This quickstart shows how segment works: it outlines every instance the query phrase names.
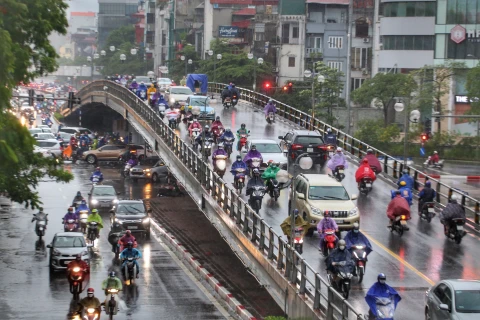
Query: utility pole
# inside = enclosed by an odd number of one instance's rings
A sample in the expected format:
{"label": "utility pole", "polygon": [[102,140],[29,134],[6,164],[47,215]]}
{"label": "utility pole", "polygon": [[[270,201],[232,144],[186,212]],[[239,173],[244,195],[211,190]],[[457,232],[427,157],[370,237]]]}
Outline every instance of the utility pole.
{"label": "utility pole", "polygon": [[169,30],[169,46],[168,53],[169,69],[171,70],[172,65],[171,65],[174,58],[174,54],[175,50],[174,45],[174,38],[175,18],[175,0],[171,0],[170,3],[170,9]]}
{"label": "utility pole", "polygon": [[350,134],[351,120],[351,103],[350,99],[351,95],[351,65],[350,63],[351,59],[352,37],[353,12],[353,0],[350,0],[348,16],[347,40],[347,55],[346,68],[347,66],[346,73],[346,94],[345,98],[347,106],[347,134],[351,135]]}

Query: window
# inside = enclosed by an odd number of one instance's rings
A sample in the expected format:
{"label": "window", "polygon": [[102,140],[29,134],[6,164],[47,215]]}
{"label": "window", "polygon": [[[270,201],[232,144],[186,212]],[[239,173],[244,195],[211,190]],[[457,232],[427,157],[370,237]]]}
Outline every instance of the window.
{"label": "window", "polygon": [[[383,15],[386,17],[431,17],[435,16],[436,12],[436,1],[409,1],[407,2],[393,2],[383,3]],[[466,1],[464,0],[448,0],[451,1]]]}
{"label": "window", "polygon": [[288,43],[289,41],[290,28],[290,24],[287,23],[282,25],[282,43]]}
{"label": "window", "polygon": [[327,64],[329,68],[336,69],[338,71],[342,71],[342,62],[334,61],[329,61]]}
{"label": "window", "polygon": [[352,68],[356,69],[360,69],[367,68],[368,66],[368,48],[352,48],[351,58],[351,62]]}
{"label": "window", "polygon": [[306,185],[304,181],[300,179],[299,178],[296,184],[296,192],[299,193],[303,193],[306,189]]}
{"label": "window", "polygon": [[277,144],[267,143],[256,143],[257,150],[262,154],[267,153],[282,153],[282,151],[278,145]]}
{"label": "window", "polygon": [[127,203],[123,204],[119,204],[116,213],[120,213],[128,215],[144,215],[146,211],[144,206],[143,203]]}
{"label": "window", "polygon": [[97,196],[116,196],[116,193],[114,188],[112,187],[97,187],[93,189],[92,195]]}
{"label": "window", "polygon": [[365,18],[361,18],[355,21],[355,36],[358,37],[363,38],[368,37],[369,26]]}
{"label": "window", "polygon": [[311,200],[349,200],[350,198],[348,194],[343,186],[309,186],[309,193],[308,198]]}
{"label": "window", "polygon": [[408,36],[399,35],[397,36],[383,36],[383,49],[386,50],[434,50],[434,36],[420,36],[422,35]]}
{"label": "window", "polygon": [[480,313],[480,290],[455,290],[455,308],[457,312],[462,313]]}
{"label": "window", "polygon": [[295,67],[295,57],[289,57],[288,60],[288,66],[291,67]]}
{"label": "window", "polygon": [[361,86],[366,79],[360,78],[352,78],[351,85],[351,91],[353,91],[361,87]]}
{"label": "window", "polygon": [[329,48],[332,49],[342,49],[343,47],[343,37],[329,37],[329,42],[328,40]]}
{"label": "window", "polygon": [[265,39],[265,33],[261,32],[255,32],[254,35],[254,40],[257,41],[264,41]]}
{"label": "window", "polygon": [[299,27],[293,27],[292,30],[292,38],[299,38]]}

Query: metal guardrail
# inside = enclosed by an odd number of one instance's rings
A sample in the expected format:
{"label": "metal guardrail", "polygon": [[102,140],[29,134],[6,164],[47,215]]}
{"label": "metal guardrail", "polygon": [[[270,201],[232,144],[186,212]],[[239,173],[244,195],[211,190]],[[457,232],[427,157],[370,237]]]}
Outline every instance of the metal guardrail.
{"label": "metal guardrail", "polygon": [[[383,156],[383,172],[385,177],[394,182],[400,177],[404,168],[403,160],[399,160],[379,150],[314,117],[313,125],[313,129],[319,131],[323,136],[327,128],[331,128],[333,132],[337,135],[337,140],[339,144],[343,149],[354,157],[360,159],[365,155],[367,149],[371,149],[375,152],[376,156]],[[426,181],[430,180],[437,193],[436,200],[437,205],[442,208],[447,204],[450,197],[454,194],[458,195],[467,213],[467,222],[476,230],[480,230],[480,200],[474,198],[462,192],[457,188],[448,185],[434,178],[423,172],[409,166],[404,167],[415,180],[414,187],[417,192],[423,187]],[[240,99],[244,100],[251,103],[255,106],[263,107],[271,98],[277,106],[277,115],[296,124],[301,127],[307,129],[311,129],[311,116],[306,113],[263,94],[248,89],[238,88],[240,91]],[[209,83],[209,92],[220,93],[227,84],[217,83]]]}
{"label": "metal guardrail", "polygon": [[106,85],[108,89],[108,93],[123,101],[131,108],[155,131],[156,135],[166,143],[179,161],[183,162],[193,176],[204,188],[209,196],[217,202],[223,209],[224,214],[228,215],[237,228],[243,232],[263,255],[267,257],[291,284],[296,286],[299,295],[311,300],[314,309],[322,311],[326,316],[326,320],[341,319],[364,319],[363,315],[358,311],[323,279],[318,272],[308,264],[302,256],[292,248],[282,236],[278,234],[237,194],[235,190],[219,177],[205,161],[185,142],[171,130],[158,114],[126,88],[113,82],[105,80],[93,81],[78,92],[83,102],[88,101],[87,96],[98,91],[103,92]]}

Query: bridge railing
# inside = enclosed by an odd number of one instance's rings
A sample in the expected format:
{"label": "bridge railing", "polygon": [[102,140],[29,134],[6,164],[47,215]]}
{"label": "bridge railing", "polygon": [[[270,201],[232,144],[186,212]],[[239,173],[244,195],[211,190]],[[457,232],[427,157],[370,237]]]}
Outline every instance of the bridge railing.
{"label": "bridge railing", "polygon": [[108,89],[108,94],[122,101],[137,113],[155,133],[174,153],[178,161],[182,162],[202,187],[205,195],[214,199],[223,210],[222,214],[226,215],[231,221],[231,227],[241,231],[270,262],[274,265],[290,284],[295,286],[299,294],[309,300],[315,310],[319,310],[326,315],[326,319],[363,319],[362,314],[358,311],[331,286],[327,280],[323,279],[315,269],[307,263],[305,259],[291,247],[285,238],[275,232],[271,226],[249,206],[247,202],[238,195],[234,189],[216,174],[206,161],[184,141],[160,118],[158,114],[126,88],[113,82],[105,80],[91,82],[78,93],[82,97],[82,101],[88,101],[88,96],[100,91],[105,92],[104,87]]}
{"label": "bridge railing", "polygon": [[[338,143],[344,150],[355,158],[360,159],[366,154],[367,149],[372,149],[377,157],[383,157],[382,161],[384,177],[392,181],[396,182],[401,175],[403,170],[406,169],[415,181],[414,187],[417,192],[422,188],[427,180],[430,180],[437,193],[436,200],[437,205],[442,209],[454,193],[458,196],[467,213],[468,223],[473,227],[478,230],[480,226],[480,200],[473,198],[461,190],[452,186],[442,182],[438,179],[427,174],[410,166],[404,166],[404,162],[375,148],[332,126],[316,118],[311,121],[311,115],[297,109],[263,94],[248,89],[238,88],[240,92],[240,99],[252,103],[253,107],[258,107],[263,108],[270,98],[273,100],[277,107],[277,115],[303,128],[317,130],[323,135],[326,133],[326,129],[329,128],[336,134]],[[217,83],[209,83],[209,92],[220,93],[227,84]]]}

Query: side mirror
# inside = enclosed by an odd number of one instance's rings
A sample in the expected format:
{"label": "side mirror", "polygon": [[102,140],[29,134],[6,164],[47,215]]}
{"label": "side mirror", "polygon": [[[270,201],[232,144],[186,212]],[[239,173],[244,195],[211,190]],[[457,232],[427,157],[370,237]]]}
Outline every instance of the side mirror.
{"label": "side mirror", "polygon": [[102,149],[97,149],[97,151],[102,152]]}
{"label": "side mirror", "polygon": [[52,246],[53,245],[49,244],[45,247],[50,248],[52,248]]}
{"label": "side mirror", "polygon": [[446,304],[440,304],[439,307],[440,310],[442,310],[450,312],[450,309],[448,305]]}
{"label": "side mirror", "polygon": [[242,151],[242,153],[247,154],[248,152],[246,148],[243,148]]}
{"label": "side mirror", "polygon": [[283,140],[285,138],[282,136],[278,136],[278,139]]}
{"label": "side mirror", "polygon": [[305,200],[305,194],[301,193],[297,193],[297,195],[298,199]]}
{"label": "side mirror", "polygon": [[351,197],[351,200],[354,200],[358,199],[358,195],[357,194],[353,194]]}

